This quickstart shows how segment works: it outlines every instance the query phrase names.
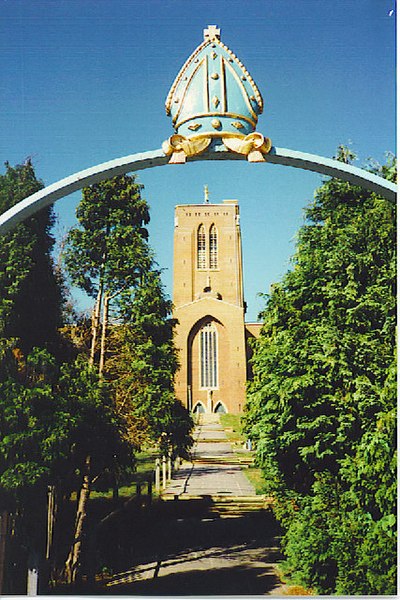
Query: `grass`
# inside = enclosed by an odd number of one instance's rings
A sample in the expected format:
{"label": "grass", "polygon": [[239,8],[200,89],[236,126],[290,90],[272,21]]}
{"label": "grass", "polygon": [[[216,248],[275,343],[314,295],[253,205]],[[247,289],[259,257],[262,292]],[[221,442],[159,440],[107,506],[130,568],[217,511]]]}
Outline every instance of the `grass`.
{"label": "grass", "polygon": [[260,469],[254,466],[242,470],[254,487],[257,495],[261,495],[265,493],[265,482]]}
{"label": "grass", "polygon": [[[244,450],[243,447],[246,441],[246,436],[242,433],[241,419],[241,415],[223,414],[220,417],[220,422],[225,431],[229,441],[230,441],[237,456],[242,457],[253,457],[255,455],[251,452]],[[256,494],[265,494],[264,481],[261,470],[253,465],[251,465],[242,469],[245,475],[255,488]]]}
{"label": "grass", "polygon": [[[122,482],[118,490],[119,498],[126,499],[136,494],[136,484],[148,482],[149,480],[154,481],[155,460],[159,455],[157,449],[148,449],[148,450],[141,452],[136,455],[135,471]],[[112,499],[112,488],[102,491],[92,490],[90,497],[92,499],[97,499],[101,498],[108,499]],[[143,485],[142,488],[142,493],[147,494],[147,487]],[[154,485],[153,487],[153,494],[154,492]]]}
{"label": "grass", "polygon": [[224,429],[229,441],[244,444],[246,440],[245,440],[241,430],[241,415],[224,414],[220,414],[220,422]]}

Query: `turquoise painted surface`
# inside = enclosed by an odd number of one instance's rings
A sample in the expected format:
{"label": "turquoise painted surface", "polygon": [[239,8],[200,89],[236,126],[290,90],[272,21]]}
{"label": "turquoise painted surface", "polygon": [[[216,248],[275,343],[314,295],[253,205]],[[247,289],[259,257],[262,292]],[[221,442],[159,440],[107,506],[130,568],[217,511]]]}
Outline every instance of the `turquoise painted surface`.
{"label": "turquoise painted surface", "polygon": [[[61,198],[87,186],[111,177],[135,171],[166,165],[169,159],[161,149],[158,150],[131,155],[106,162],[84,170],[58,181],[26,198],[4,213],[0,215],[0,235],[4,234],[28,217]],[[396,202],[397,186],[390,182],[374,174],[339,161],[315,155],[283,148],[274,148],[265,156],[265,164],[279,164],[313,171],[344,180],[375,192],[392,202]],[[223,145],[212,144],[207,151],[197,156],[191,157],[189,161],[214,160],[245,160],[245,156],[229,152]],[[250,162],[249,169],[253,166]]]}
{"label": "turquoise painted surface", "polygon": [[170,106],[170,113],[175,131],[187,137],[195,135],[211,133],[229,133],[246,135],[255,130],[258,116],[262,111],[262,99],[259,91],[246,69],[232,52],[217,39],[213,39],[200,45],[192,54],[171,89],[172,94]]}

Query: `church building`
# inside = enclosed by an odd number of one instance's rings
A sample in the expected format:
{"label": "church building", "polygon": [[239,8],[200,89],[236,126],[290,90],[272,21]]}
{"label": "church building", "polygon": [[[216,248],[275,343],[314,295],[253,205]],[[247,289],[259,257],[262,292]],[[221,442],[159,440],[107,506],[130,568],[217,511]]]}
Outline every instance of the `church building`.
{"label": "church building", "polygon": [[[258,335],[261,324],[245,324],[245,304],[243,296],[243,268],[238,200],[225,200],[218,204],[209,203],[206,193],[205,203],[180,205],[175,207],[174,256],[173,315],[177,322],[175,343],[179,353],[180,368],[176,376],[175,393],[180,400],[190,411],[211,413],[226,412],[237,414],[243,411],[246,394],[246,382],[249,377],[249,338]],[[258,118],[263,110],[263,98],[251,75],[236,55],[221,41],[219,28],[211,24],[204,32],[204,39],[188,58],[176,77],[166,99],[166,113],[171,117],[175,133],[162,143],[162,148],[172,164],[182,164],[211,149],[218,149],[221,159],[231,157],[231,153],[251,163],[264,161],[272,146],[271,140],[255,130]]]}
{"label": "church building", "polygon": [[174,248],[174,282],[173,291],[174,317],[177,321],[175,342],[179,355],[180,368],[176,376],[175,392],[179,400],[191,411],[213,413],[241,413],[245,404],[246,382],[249,375],[248,360],[249,356],[248,339],[258,335],[261,327],[260,323],[244,324],[245,304],[243,296],[243,271],[239,208],[237,200],[225,200],[220,204],[209,204],[206,191],[205,204],[191,204],[175,206]]}

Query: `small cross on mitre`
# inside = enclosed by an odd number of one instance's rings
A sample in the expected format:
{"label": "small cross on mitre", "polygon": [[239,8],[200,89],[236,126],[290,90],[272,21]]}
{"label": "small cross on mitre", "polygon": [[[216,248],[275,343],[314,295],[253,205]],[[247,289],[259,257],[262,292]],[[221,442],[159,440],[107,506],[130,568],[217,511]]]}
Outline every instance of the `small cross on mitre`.
{"label": "small cross on mitre", "polygon": [[220,39],[220,29],[215,25],[209,25],[208,28],[203,30],[204,36],[204,41],[211,41],[215,39]]}

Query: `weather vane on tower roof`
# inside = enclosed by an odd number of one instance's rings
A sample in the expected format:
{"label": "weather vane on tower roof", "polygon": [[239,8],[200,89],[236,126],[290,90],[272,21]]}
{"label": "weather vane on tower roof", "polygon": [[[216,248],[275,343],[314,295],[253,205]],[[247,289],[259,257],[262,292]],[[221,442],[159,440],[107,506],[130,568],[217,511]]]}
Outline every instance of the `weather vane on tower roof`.
{"label": "weather vane on tower roof", "polygon": [[264,162],[263,154],[270,152],[272,141],[255,131],[259,115],[263,110],[263,101],[260,91],[248,71],[238,58],[220,39],[220,29],[215,25],[210,25],[204,31],[204,40],[193,52],[184,64],[173,83],[166,100],[166,112],[171,118],[176,133],[163,143],[163,151],[171,157],[170,163],[184,163],[188,157],[200,154],[213,144],[223,144],[228,150],[245,155],[250,162]]}

